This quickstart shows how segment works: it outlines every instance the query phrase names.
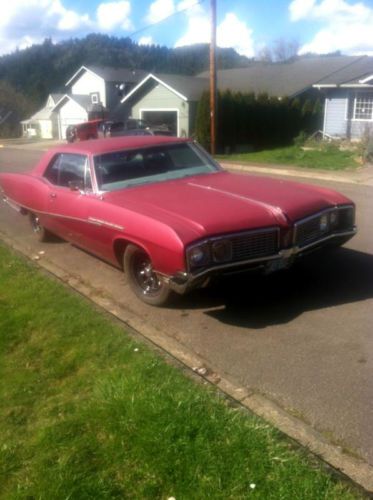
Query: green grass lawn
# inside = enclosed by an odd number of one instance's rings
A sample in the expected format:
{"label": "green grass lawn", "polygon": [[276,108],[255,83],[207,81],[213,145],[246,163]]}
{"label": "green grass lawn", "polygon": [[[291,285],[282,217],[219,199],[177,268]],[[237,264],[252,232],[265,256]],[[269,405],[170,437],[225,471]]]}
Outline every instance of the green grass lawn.
{"label": "green grass lawn", "polygon": [[350,151],[340,151],[337,147],[330,145],[326,145],[319,150],[304,150],[297,146],[292,146],[257,152],[239,154],[225,155],[218,156],[220,160],[254,163],[282,164],[310,168],[330,170],[343,170],[349,168],[357,168],[358,164],[356,160],[356,152]]}
{"label": "green grass lawn", "polygon": [[142,344],[134,341],[115,323],[84,300],[0,245],[0,499],[68,499],[145,498],[208,499],[339,499],[359,498],[359,494],[327,473],[320,464],[266,423],[229,404],[211,388],[196,383]]}

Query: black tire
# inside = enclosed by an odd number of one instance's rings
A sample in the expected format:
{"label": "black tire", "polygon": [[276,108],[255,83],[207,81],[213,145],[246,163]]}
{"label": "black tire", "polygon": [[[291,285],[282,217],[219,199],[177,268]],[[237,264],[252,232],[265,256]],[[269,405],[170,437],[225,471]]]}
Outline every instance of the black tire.
{"label": "black tire", "polygon": [[162,306],[168,303],[173,294],[168,285],[163,280],[159,279],[158,275],[153,271],[150,257],[140,248],[131,244],[126,247],[123,259],[123,266],[129,285],[136,296],[146,303],[155,306]]}
{"label": "black tire", "polygon": [[29,216],[30,223],[34,234],[36,239],[41,242],[46,242],[51,240],[52,238],[52,233],[51,233],[41,225],[39,218],[36,214],[30,213]]}

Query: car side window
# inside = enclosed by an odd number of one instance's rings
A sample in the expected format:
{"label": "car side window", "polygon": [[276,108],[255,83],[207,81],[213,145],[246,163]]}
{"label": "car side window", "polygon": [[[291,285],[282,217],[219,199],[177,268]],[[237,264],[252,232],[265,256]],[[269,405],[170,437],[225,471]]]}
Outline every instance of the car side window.
{"label": "car side window", "polygon": [[52,184],[64,187],[70,187],[74,185],[82,189],[92,189],[91,175],[90,174],[89,165],[87,156],[68,153],[62,153],[53,158],[44,175]]}

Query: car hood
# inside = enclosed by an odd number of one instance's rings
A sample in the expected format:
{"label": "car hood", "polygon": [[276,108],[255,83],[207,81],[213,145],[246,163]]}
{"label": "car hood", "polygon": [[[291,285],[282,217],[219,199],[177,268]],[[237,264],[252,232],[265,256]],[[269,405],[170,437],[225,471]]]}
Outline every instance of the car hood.
{"label": "car hood", "polygon": [[199,237],[262,227],[283,226],[338,203],[350,202],[345,197],[333,191],[314,186],[281,180],[231,173],[222,171],[216,173],[194,176],[176,180],[149,184],[106,193],[103,198],[108,202],[140,213],[158,220],[171,226],[178,232],[192,232],[191,239]]}

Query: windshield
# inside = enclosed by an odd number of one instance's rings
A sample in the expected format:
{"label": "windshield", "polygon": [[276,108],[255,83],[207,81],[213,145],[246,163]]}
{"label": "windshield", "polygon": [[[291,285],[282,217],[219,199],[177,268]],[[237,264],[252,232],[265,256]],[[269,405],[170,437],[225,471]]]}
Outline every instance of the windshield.
{"label": "windshield", "polygon": [[218,171],[219,167],[214,162],[202,149],[191,143],[180,143],[176,144],[166,144],[161,146],[141,148],[132,150],[112,152],[94,157],[95,172],[100,191],[111,191],[135,185],[174,179]]}

